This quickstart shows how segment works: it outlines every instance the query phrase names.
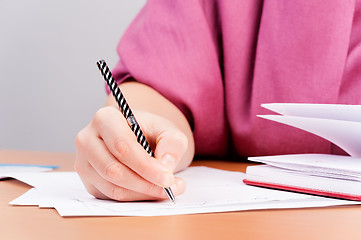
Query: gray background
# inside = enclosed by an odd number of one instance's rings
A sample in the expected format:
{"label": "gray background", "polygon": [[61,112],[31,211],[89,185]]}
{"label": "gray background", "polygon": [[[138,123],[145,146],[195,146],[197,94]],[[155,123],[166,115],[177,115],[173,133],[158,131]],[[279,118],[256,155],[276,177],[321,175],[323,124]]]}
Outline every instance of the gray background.
{"label": "gray background", "polygon": [[15,0],[11,1],[0,1],[0,149],[12,149],[75,152],[74,139],[77,132],[88,124],[96,110],[104,105],[106,97],[103,80],[96,66],[96,61],[100,58],[106,59],[110,67],[114,67],[118,59],[116,48],[118,41],[129,24],[144,4],[145,0],[130,1],[122,0],[71,0]]}

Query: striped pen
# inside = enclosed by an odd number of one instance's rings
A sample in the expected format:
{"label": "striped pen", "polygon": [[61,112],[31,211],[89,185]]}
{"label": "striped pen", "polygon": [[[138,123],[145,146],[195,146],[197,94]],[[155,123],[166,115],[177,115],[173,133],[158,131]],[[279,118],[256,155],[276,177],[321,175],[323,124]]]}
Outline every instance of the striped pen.
{"label": "striped pen", "polygon": [[[138,143],[140,143],[146,151],[151,157],[154,157],[154,154],[150,147],[150,146],[145,137],[130,108],[127,102],[110,71],[109,68],[104,60],[100,60],[96,63],[99,69],[117,102],[120,109],[123,115],[126,119],[128,124],[135,135],[137,139]],[[163,188],[163,189],[171,201],[175,204],[175,198],[171,189],[172,188]]]}

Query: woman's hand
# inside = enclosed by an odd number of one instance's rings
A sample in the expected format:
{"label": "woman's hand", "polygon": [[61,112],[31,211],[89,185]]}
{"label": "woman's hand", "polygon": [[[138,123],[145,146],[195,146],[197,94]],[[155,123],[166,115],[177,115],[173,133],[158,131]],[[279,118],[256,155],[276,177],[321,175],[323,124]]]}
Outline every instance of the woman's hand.
{"label": "woman's hand", "polygon": [[182,179],[173,177],[173,172],[182,160],[189,146],[189,142],[187,136],[174,124],[166,118],[146,111],[133,111],[135,116],[155,154],[155,158],[150,157],[140,144],[138,143],[134,134],[131,130],[122,114],[117,108],[110,106],[101,109],[96,113],[90,124],[80,131],[76,137],[76,143],[77,153],[76,157],[75,168],[82,180],[88,192],[97,198],[106,199],[112,199],[120,201],[152,200],[161,199],[166,199],[167,195],[163,191],[162,187],[171,187],[175,197],[185,191],[185,183]]}

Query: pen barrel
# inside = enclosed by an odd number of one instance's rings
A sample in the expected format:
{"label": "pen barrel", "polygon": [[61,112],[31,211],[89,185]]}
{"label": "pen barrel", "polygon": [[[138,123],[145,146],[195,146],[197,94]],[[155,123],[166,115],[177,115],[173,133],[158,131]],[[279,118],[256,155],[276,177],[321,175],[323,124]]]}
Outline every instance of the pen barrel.
{"label": "pen barrel", "polygon": [[115,80],[111,73],[109,68],[104,60],[100,60],[96,63],[99,69],[117,102],[120,109],[120,110],[126,119],[131,129],[134,133],[137,139],[138,143],[140,143],[146,151],[151,157],[155,157],[151,149],[149,144],[146,139],[129,106],[125,98]]}
{"label": "pen barrel", "polygon": [[145,137],[140,127],[140,125],[136,123],[130,126],[133,132],[135,133],[138,143],[140,143],[146,151],[151,157],[154,157],[154,154],[150,147],[150,146]]}
{"label": "pen barrel", "polygon": [[107,84],[110,90],[115,98],[120,109],[125,118],[127,119],[131,116],[133,116],[133,114],[125,98],[117,84],[109,68],[104,60],[100,60],[96,63]]}

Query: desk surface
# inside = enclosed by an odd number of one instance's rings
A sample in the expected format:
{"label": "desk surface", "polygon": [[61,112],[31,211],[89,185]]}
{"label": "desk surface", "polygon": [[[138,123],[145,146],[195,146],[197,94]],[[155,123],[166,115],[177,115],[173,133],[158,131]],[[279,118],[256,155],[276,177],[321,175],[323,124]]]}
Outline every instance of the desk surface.
{"label": "desk surface", "polygon": [[[54,209],[41,209],[33,207],[10,206],[8,203],[28,190],[30,186],[15,180],[0,181],[0,239],[137,239],[180,239],[184,240],[195,239],[317,239],[361,239],[361,206],[349,206],[301,209],[265,210],[258,210],[224,213],[152,217],[76,217],[64,218],[58,215]],[[0,163],[56,164],[60,166],[59,171],[73,170],[73,165],[75,154],[69,153],[55,153],[0,150]],[[192,165],[204,165],[229,170],[245,171],[246,163],[211,161],[197,161]]]}

